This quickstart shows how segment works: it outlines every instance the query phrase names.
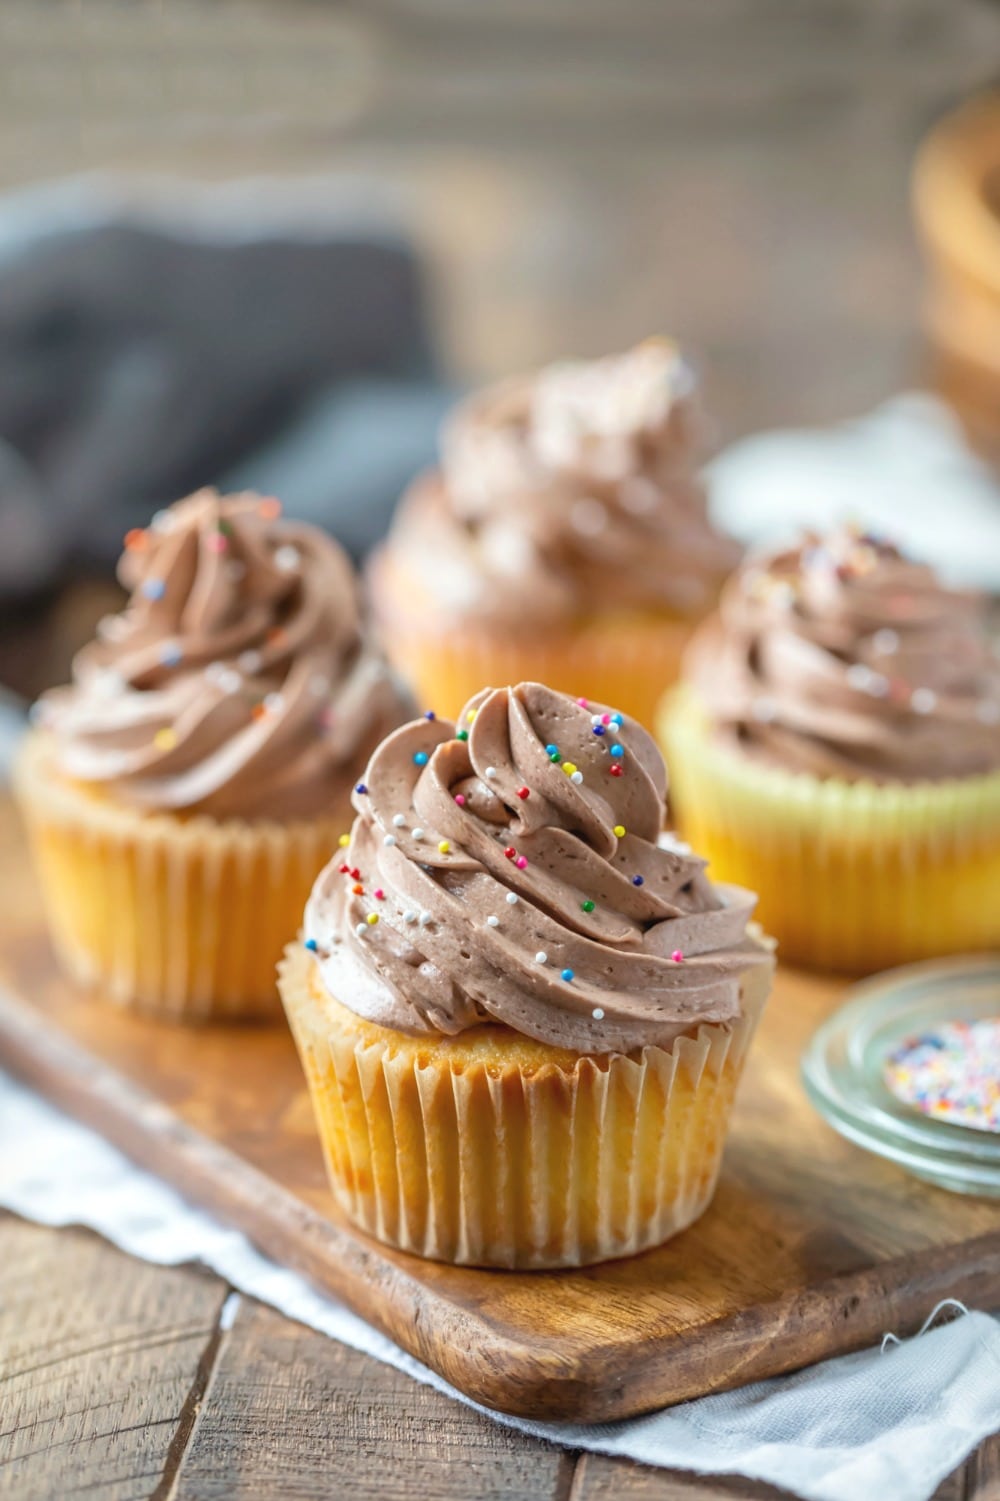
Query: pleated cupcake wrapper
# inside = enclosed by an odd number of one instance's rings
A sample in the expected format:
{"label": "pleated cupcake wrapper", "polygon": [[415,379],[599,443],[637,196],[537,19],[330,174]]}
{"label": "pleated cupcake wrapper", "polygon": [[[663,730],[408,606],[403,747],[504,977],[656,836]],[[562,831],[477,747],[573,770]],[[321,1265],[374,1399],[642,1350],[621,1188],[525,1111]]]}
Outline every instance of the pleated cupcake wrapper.
{"label": "pleated cupcake wrapper", "polygon": [[121,1005],[179,1021],[248,1019],[280,1015],[275,968],[290,935],[298,931],[311,883],[332,852],[350,814],[308,823],[268,824],[142,814],[80,790],[49,769],[38,739],[30,735],[15,767],[15,789],[27,823],[53,943],[61,963],[73,979]]}
{"label": "pleated cupcake wrapper", "polygon": [[513,631],[500,623],[487,628],[463,622],[461,628],[446,630],[401,617],[392,609],[384,617],[383,634],[387,650],[400,672],[415,687],[421,707],[434,709],[443,716],[454,717],[468,700],[484,686],[504,686],[527,680],[540,681],[554,689],[610,705],[652,727],[662,692],[678,680],[682,655],[693,631],[693,622],[664,615],[610,615],[572,630],[540,626]]}
{"label": "pleated cupcake wrapper", "polygon": [[783,959],[848,972],[866,972],[948,953],[995,948],[1000,935],[1000,773],[938,783],[882,784],[817,778],[760,765],[713,739],[704,714],[689,689],[670,696],[660,716],[660,732],[670,771],[671,799],[685,838],[709,863],[710,876],[748,886],[759,894],[757,917],[777,941]]}
{"label": "pleated cupcake wrapper", "polygon": [[745,977],[744,1016],[732,1026],[704,1025],[695,1037],[681,1037],[669,1051],[649,1046],[637,1054],[580,1058],[570,1072],[554,1063],[537,1067],[448,1064],[446,1045],[423,1051],[414,1040],[362,1024],[342,1005],[316,995],[311,956],[294,945],[281,966],[279,985],[310,1088],[333,1193],[347,1214],[375,1238],[401,1249],[455,1264],[531,1269],[576,1266],[626,1256],[660,1244],[690,1224],[705,1210],[715,1189],[732,1101],[750,1041],[770,986],[771,966],[758,966]]}

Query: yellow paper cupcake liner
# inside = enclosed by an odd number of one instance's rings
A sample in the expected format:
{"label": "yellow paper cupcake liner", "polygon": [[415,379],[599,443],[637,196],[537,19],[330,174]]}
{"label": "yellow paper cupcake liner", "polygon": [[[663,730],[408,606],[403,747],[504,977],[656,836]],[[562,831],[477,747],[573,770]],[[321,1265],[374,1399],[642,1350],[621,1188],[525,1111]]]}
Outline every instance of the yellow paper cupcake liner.
{"label": "yellow paper cupcake liner", "polygon": [[819,778],[760,765],[713,739],[707,720],[691,690],[685,689],[667,698],[658,725],[670,772],[671,804],[684,837],[708,860],[711,878],[745,885],[759,894],[757,918],[778,941],[781,959],[823,969],[862,973],[951,953],[996,948],[1000,938],[1000,773],[938,783],[882,784]]}
{"label": "yellow paper cupcake liner", "polygon": [[543,682],[554,690],[607,704],[652,728],[663,691],[678,680],[682,656],[697,622],[665,612],[645,611],[602,612],[569,627],[527,626],[521,629],[463,621],[459,627],[443,624],[430,607],[424,613],[401,608],[400,601],[413,597],[402,579],[389,574],[385,560],[373,573],[373,594],[383,643],[393,664],[414,689],[421,708],[432,708],[441,716],[454,717],[468,700],[485,686],[503,686],[528,680]]}
{"label": "yellow paper cupcake liner", "polygon": [[660,1244],[701,1216],[714,1193],[733,1099],[749,1044],[770,986],[771,965],[758,965],[745,976],[743,1017],[734,1025],[707,1025],[666,1049],[587,1057],[545,1046],[501,1026],[484,1025],[452,1038],[411,1037],[365,1022],[327,994],[313,958],[298,943],[287,950],[278,983],[307,1078],[334,1197],[353,1220],[378,1240],[425,1257],[465,1265],[539,1269],[582,1265],[629,1255]]}
{"label": "yellow paper cupcake liner", "polygon": [[15,765],[14,787],[27,824],[53,944],[62,965],[76,982],[96,989],[115,1003],[179,1021],[253,1019],[280,1015],[275,968],[289,937],[299,929],[303,907],[315,876],[329,858],[350,813],[306,823],[261,823],[143,814],[68,782],[52,767],[41,734],[30,733]]}

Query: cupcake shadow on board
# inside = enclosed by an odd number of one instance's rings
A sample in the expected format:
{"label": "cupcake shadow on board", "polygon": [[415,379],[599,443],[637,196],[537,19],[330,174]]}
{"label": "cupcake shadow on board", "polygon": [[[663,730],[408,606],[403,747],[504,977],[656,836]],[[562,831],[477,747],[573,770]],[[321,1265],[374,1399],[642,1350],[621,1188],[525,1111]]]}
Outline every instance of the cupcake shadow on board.
{"label": "cupcake shadow on board", "polygon": [[692,371],[671,342],[652,339],[624,355],[587,363],[557,364],[529,377],[510,380],[465,401],[443,429],[440,469],[420,478],[403,499],[387,541],[372,560],[370,580],[377,619],[388,651],[424,705],[452,714],[484,684],[539,679],[559,690],[613,703],[650,726],[662,691],[678,676],[681,653],[694,625],[714,607],[722,582],[739,560],[737,544],[711,529],[698,472],[702,456],[702,424]]}
{"label": "cupcake shadow on board", "polygon": [[428,716],[396,731],[375,751],[359,792],[350,844],[318,877],[306,911],[305,940],[288,948],[279,985],[309,1085],[334,1196],[367,1232],[396,1247],[457,1264],[532,1268],[573,1266],[626,1256],[660,1244],[702,1214],[714,1192],[736,1085],[773,976],[771,947],[747,928],[755,900],[750,892],[711,884],[701,860],[661,839],[667,776],[655,742],[634,720],[531,683],[477,694],[454,725]]}
{"label": "cupcake shadow on board", "polygon": [[908,560],[886,541],[845,527],[751,559],[726,587],[718,617],[704,626],[689,649],[685,683],[663,706],[659,729],[674,776],[671,796],[683,830],[722,879],[751,882],[760,897],[760,919],[779,941],[783,959],[831,970],[865,973],[905,962],[1000,945],[1000,664],[989,642],[986,601],[975,593],[944,588],[931,568]]}
{"label": "cupcake shadow on board", "polygon": [[413,711],[362,628],[354,569],[338,545],[316,528],[282,518],[275,499],[202,491],[159,514],[148,529],[129,533],[118,574],[131,595],[125,611],[102,622],[97,639],[74,660],[72,684],[43,695],[15,766],[14,787],[27,823],[55,949],[72,978],[125,1005],[183,1021],[280,1015],[274,970],[313,879],[350,820],[350,791],[374,744]]}

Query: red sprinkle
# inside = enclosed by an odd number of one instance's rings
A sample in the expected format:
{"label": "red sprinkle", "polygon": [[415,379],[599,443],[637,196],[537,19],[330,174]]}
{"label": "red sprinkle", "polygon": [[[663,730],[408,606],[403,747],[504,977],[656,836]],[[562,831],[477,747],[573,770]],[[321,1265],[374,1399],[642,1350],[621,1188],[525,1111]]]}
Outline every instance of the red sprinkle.
{"label": "red sprinkle", "polygon": [[511,846],[507,846],[504,851],[505,857],[509,859],[515,859],[517,853],[515,848]]}
{"label": "red sprinkle", "polygon": [[530,795],[530,789],[527,787],[522,787],[517,790],[517,797],[525,801]]}
{"label": "red sprinkle", "polygon": [[373,893],[375,899],[379,900],[383,900],[385,896],[384,890],[381,888],[376,888]]}
{"label": "red sprinkle", "polygon": [[359,883],[355,883],[352,888],[353,893],[357,895],[364,895],[364,890],[363,885]]}
{"label": "red sprinkle", "polygon": [[457,794],[453,797],[455,802],[459,807],[464,807],[466,803],[466,797],[462,794]]}
{"label": "red sprinkle", "polygon": [[676,950],[670,955],[674,963],[682,963],[685,958],[681,950]]}
{"label": "red sprinkle", "polygon": [[358,868],[353,868],[350,872],[351,876],[355,881],[360,880],[360,872]]}
{"label": "red sprinkle", "polygon": [[340,865],[339,869],[339,873],[351,875],[351,869],[348,864],[345,863]]}
{"label": "red sprinkle", "polygon": [[518,856],[515,862],[517,868],[524,870],[528,864],[527,858],[523,856]]}
{"label": "red sprinkle", "polygon": [[609,767],[609,774],[613,776],[620,777],[623,775],[623,769],[619,764],[615,763]]}

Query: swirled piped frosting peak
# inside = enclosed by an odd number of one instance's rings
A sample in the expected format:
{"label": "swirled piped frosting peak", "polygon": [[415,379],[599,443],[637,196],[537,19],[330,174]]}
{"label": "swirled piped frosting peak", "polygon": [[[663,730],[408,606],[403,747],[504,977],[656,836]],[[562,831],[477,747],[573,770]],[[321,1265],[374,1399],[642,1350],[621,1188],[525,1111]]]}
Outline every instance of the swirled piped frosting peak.
{"label": "swirled piped frosting peak", "polygon": [[533,376],[512,379],[475,395],[459,406],[442,433],[440,470],[421,477],[403,499],[386,549],[376,562],[376,574],[397,563],[409,578],[425,581],[438,609],[460,616],[487,617],[510,622],[563,620],[604,609],[657,608],[685,617],[701,615],[715,603],[722,581],[739,560],[739,548],[710,527],[698,471],[703,455],[703,430],[692,371],[673,342],[651,339],[624,354],[595,361],[556,364]]}
{"label": "swirled piped frosting peak", "polygon": [[74,659],[72,684],[43,695],[38,713],[64,774],[84,783],[106,785],[121,799],[138,807],[260,819],[318,816],[345,797],[374,745],[413,710],[362,629],[357,581],[349,559],[333,540],[314,526],[282,518],[279,501],[250,494],[225,497],[205,489],[158,514],[149,528],[129,533],[118,576],[131,595],[125,610],[100,622],[97,638]]}
{"label": "swirled piped frosting peak", "polygon": [[975,593],[946,588],[930,566],[905,558],[891,543],[850,526],[823,536],[809,533],[799,542],[749,560],[724,590],[719,614],[702,627],[691,647],[687,672],[719,735],[774,765],[823,777],[913,782],[988,773],[1000,767],[1000,664],[989,640],[986,601]]}
{"label": "swirled piped frosting peak", "polygon": [[753,965],[770,962],[768,952],[745,932],[756,898],[744,890],[713,885],[687,847],[661,839],[667,775],[657,746],[638,723],[595,704],[567,697],[533,682],[484,691],[469,703],[456,726],[429,715],[396,731],[376,750],[355,796],[356,817],[349,843],[319,876],[306,910],[305,935],[330,994],[370,1021],[407,1033],[455,1033],[484,1022],[502,1023],[527,1036],[584,1054],[668,1044],[701,1022],[728,1022],[740,1014],[741,977]]}

